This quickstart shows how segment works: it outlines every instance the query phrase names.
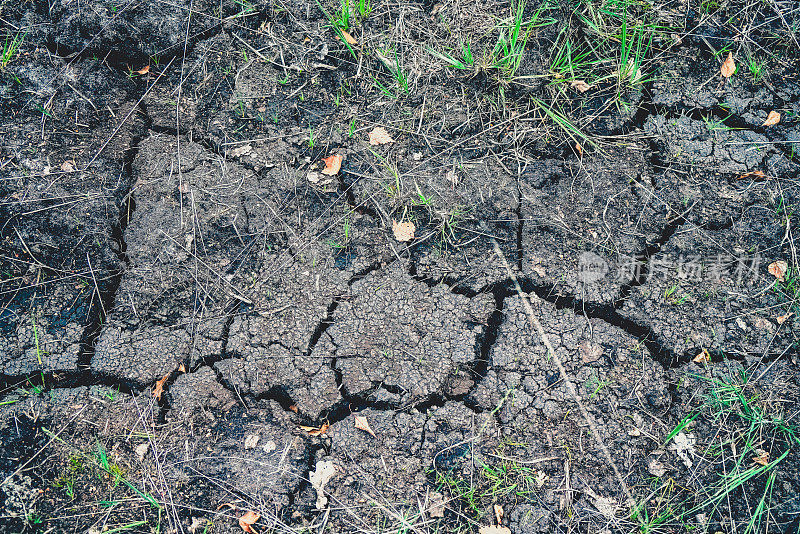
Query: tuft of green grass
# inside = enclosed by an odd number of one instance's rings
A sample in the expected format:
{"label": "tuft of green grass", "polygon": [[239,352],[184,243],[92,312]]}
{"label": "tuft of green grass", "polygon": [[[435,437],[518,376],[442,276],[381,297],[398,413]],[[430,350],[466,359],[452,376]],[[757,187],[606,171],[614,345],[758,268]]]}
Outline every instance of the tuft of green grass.
{"label": "tuft of green grass", "polygon": [[752,55],[748,55],[746,60],[748,69],[753,78],[753,82],[758,82],[765,76],[766,72],[766,61],[760,61]]}
{"label": "tuft of green grass", "polygon": [[[328,20],[330,29],[333,29],[339,39],[346,47],[355,60],[358,56],[353,48],[344,36],[343,31],[348,31],[350,18],[349,11],[349,6],[347,10],[347,21],[342,20],[341,10],[334,12],[334,15],[330,14],[322,5],[319,0],[315,0],[318,6]],[[342,27],[346,21],[347,27]],[[349,0],[348,1],[348,7],[349,5]]]}
{"label": "tuft of green grass", "polygon": [[644,24],[635,24],[632,28],[628,26],[627,18],[622,23],[620,34],[620,54],[618,68],[618,80],[620,85],[627,84],[633,86],[642,84],[644,76],[642,70],[642,64],[644,59],[651,47],[653,34]]}
{"label": "tuft of green grass", "polygon": [[350,0],[341,0],[339,7],[333,14],[333,23],[343,30],[348,31],[350,30],[351,11]]}
{"label": "tuft of green grass", "polygon": [[26,34],[19,32],[12,36],[7,33],[0,56],[0,71],[4,70],[18,54],[20,46],[22,45],[24,38]]}
{"label": "tuft of green grass", "polygon": [[748,507],[750,516],[744,531],[748,533],[763,531],[769,512],[772,492],[777,474],[776,469],[800,443],[800,430],[786,421],[780,411],[771,409],[762,400],[751,384],[747,372],[743,370],[736,374],[715,377],[688,375],[706,385],[702,405],[684,418],[667,436],[665,444],[696,421],[713,429],[718,429],[719,442],[706,447],[701,455],[717,469],[703,487],[703,497],[687,488],[677,489],[674,479],[663,480],[651,494],[642,499],[632,508],[630,519],[636,523],[640,533],[667,532],[675,526],[685,530],[696,528],[692,523],[697,514],[704,513],[711,520],[716,516],[730,513],[719,508],[728,504],[735,492],[745,489],[751,493],[754,486],[760,497],[754,507]]}
{"label": "tuft of green grass", "polygon": [[525,0],[517,0],[510,23],[501,27],[498,39],[491,53],[491,67],[499,71],[503,80],[508,81],[516,75],[524,55],[530,29],[530,24],[524,21]]}
{"label": "tuft of green grass", "polygon": [[559,44],[554,49],[554,53],[551,59],[549,71],[554,76],[551,84],[570,83],[576,80],[582,80],[588,83],[594,83],[596,77],[593,73],[594,68],[602,61],[594,58],[591,50],[574,44],[566,29],[559,34]]}
{"label": "tuft of green grass", "polygon": [[460,53],[455,50],[452,50],[444,52],[438,52],[429,47],[428,49],[429,53],[444,61],[448,67],[466,71],[469,70],[473,70],[475,62],[470,42],[462,42],[460,48]]}

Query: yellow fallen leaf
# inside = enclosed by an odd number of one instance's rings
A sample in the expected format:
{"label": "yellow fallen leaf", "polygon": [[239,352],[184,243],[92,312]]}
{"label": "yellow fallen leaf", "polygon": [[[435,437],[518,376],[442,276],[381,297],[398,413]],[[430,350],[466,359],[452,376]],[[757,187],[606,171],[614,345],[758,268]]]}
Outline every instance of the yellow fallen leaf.
{"label": "yellow fallen leaf", "polygon": [[355,428],[362,430],[367,432],[374,437],[377,438],[376,434],[372,430],[365,416],[354,415],[355,423]]}
{"label": "yellow fallen leaf", "polygon": [[390,143],[394,141],[385,128],[378,126],[380,127],[375,127],[372,131],[368,133],[370,145],[380,145]]}
{"label": "yellow fallen leaf", "polygon": [[406,242],[410,241],[414,239],[415,226],[411,221],[399,223],[393,219],[392,221],[393,227],[393,232],[396,239],[401,242]]}
{"label": "yellow fallen leaf", "polygon": [[692,361],[696,363],[708,363],[712,360],[711,359],[709,352],[705,349],[704,349],[694,357]]}
{"label": "yellow fallen leaf", "polygon": [[769,463],[769,452],[765,450],[761,449],[757,449],[754,451],[758,454],[751,459],[755,462],[760,465],[765,466]]}
{"label": "yellow fallen leaf", "polygon": [[781,117],[780,113],[774,111],[770,111],[766,120],[761,126],[772,126],[778,124],[780,121]]}
{"label": "yellow fallen leaf", "polygon": [[239,518],[239,525],[245,533],[258,534],[251,526],[258,521],[261,516],[259,513],[253,511],[249,511]]}
{"label": "yellow fallen leaf", "polygon": [[327,431],[330,425],[327,423],[325,423],[319,427],[314,427],[299,425],[301,429],[307,432],[310,436],[314,437],[322,435]]}
{"label": "yellow fallen leaf", "polygon": [[768,272],[777,278],[779,281],[784,282],[786,274],[788,270],[788,266],[787,262],[782,260],[778,260],[769,264],[768,268]]}
{"label": "yellow fallen leaf", "polygon": [[358,43],[357,41],[351,34],[344,30],[340,30],[342,35],[347,43],[351,45],[357,45]]}
{"label": "yellow fallen leaf", "polygon": [[333,155],[322,159],[326,167],[320,172],[325,175],[332,176],[337,174],[340,170],[343,159],[343,155]]}
{"label": "yellow fallen leaf", "polygon": [[572,88],[582,93],[587,91],[592,87],[588,83],[583,80],[575,80],[570,83]]}
{"label": "yellow fallen leaf", "polygon": [[734,74],[736,70],[736,66],[735,62],[733,58],[732,52],[729,52],[728,56],[722,65],[720,71],[723,77],[728,78]]}
{"label": "yellow fallen leaf", "polygon": [[163,388],[165,383],[171,374],[171,372],[165,375],[160,379],[156,383],[152,393],[153,397],[157,400],[161,400],[160,399],[163,393]]}

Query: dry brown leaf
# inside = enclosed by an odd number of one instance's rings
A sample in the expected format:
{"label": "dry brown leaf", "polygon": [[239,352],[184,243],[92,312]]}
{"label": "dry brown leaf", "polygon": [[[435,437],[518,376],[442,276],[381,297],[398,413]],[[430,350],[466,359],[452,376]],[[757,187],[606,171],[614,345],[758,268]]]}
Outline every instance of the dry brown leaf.
{"label": "dry brown leaf", "polygon": [[355,423],[355,428],[362,430],[367,432],[375,438],[377,438],[377,436],[373,431],[370,426],[365,416],[354,415]]}
{"label": "dry brown leaf", "polygon": [[160,399],[163,393],[163,388],[165,383],[171,374],[171,372],[165,375],[160,379],[156,383],[152,393],[153,397],[157,400],[161,400]]}
{"label": "dry brown leaf", "polygon": [[351,34],[344,30],[340,30],[342,35],[347,43],[351,45],[357,45],[358,43],[357,41]]}
{"label": "dry brown leaf", "polygon": [[380,127],[375,127],[372,131],[368,133],[370,145],[380,145],[390,143],[394,141],[385,128],[378,126]]}
{"label": "dry brown leaf", "polygon": [[761,126],[772,126],[778,124],[780,121],[781,117],[780,113],[774,111],[770,111],[766,120]]}
{"label": "dry brown leaf", "polygon": [[696,363],[708,363],[712,360],[709,353],[706,349],[702,349],[704,350],[698,354],[694,357],[692,361]]}
{"label": "dry brown leaf", "polygon": [[245,532],[253,534],[258,534],[251,526],[258,521],[261,516],[259,513],[253,511],[249,511],[239,518],[239,525],[243,530]]}
{"label": "dry brown leaf", "polygon": [[150,67],[151,66],[147,65],[136,71],[134,71],[135,74],[144,75],[150,72]]}
{"label": "dry brown leaf", "polygon": [[777,278],[779,281],[784,282],[786,274],[788,270],[788,266],[787,262],[782,260],[778,260],[769,264],[768,268],[768,272]]}
{"label": "dry brown leaf", "polygon": [[297,406],[293,404],[288,407],[288,409],[291,411],[295,413],[298,413],[299,411]]}
{"label": "dry brown leaf", "polygon": [[392,221],[393,227],[393,232],[396,239],[401,242],[406,242],[410,241],[414,239],[415,225],[410,221],[399,223],[393,219]]}
{"label": "dry brown leaf", "polygon": [[732,52],[729,52],[728,56],[722,65],[720,71],[723,77],[728,78],[734,74],[736,70],[736,66],[735,62],[733,58]]}
{"label": "dry brown leaf", "polygon": [[340,170],[343,159],[343,155],[333,155],[322,159],[326,167],[320,172],[325,175],[332,176],[336,175]]}
{"label": "dry brown leaf", "polygon": [[575,144],[575,148],[578,153],[579,157],[582,157],[583,153],[583,150],[581,145],[577,142]]}
{"label": "dry brown leaf", "polygon": [[314,437],[322,435],[327,431],[330,425],[327,422],[319,427],[314,427],[299,425],[301,429],[307,432],[310,436]]}
{"label": "dry brown leaf", "polygon": [[750,179],[756,181],[766,180],[766,174],[760,170],[756,170],[758,171],[753,171],[745,173],[737,177],[737,181],[745,180],[746,179]]}
{"label": "dry brown leaf", "polygon": [[572,88],[582,93],[588,91],[591,87],[586,81],[582,80],[575,80],[570,83]]}
{"label": "dry brown leaf", "polygon": [[75,160],[65,160],[61,166],[61,171],[64,172],[72,172],[76,170]]}
{"label": "dry brown leaf", "polygon": [[224,508],[228,507],[235,510],[236,508],[237,507],[233,504],[229,502],[227,502],[219,505],[216,509],[218,511]]}
{"label": "dry brown leaf", "polygon": [[787,321],[793,314],[793,312],[792,312],[787,313],[787,314],[776,317],[776,320],[779,325],[781,325]]}
{"label": "dry brown leaf", "polygon": [[181,372],[182,373],[186,373],[187,371],[185,366],[182,362],[177,370]]}
{"label": "dry brown leaf", "polygon": [[769,452],[765,450],[761,449],[756,449],[757,456],[754,456],[752,459],[754,462],[760,465],[765,466],[769,463]]}
{"label": "dry brown leaf", "polygon": [[511,530],[507,527],[498,525],[487,525],[479,527],[479,534],[511,534]]}

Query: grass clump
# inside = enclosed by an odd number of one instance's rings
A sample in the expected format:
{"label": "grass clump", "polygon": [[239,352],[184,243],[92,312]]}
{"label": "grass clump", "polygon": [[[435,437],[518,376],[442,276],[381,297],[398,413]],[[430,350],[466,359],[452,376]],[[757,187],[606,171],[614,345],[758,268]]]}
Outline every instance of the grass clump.
{"label": "grass clump", "polygon": [[25,34],[21,32],[17,32],[15,35],[7,34],[3,44],[2,50],[0,54],[0,71],[4,70],[13,60],[18,54],[24,39]]}
{"label": "grass clump", "polygon": [[652,491],[632,508],[630,519],[635,522],[640,533],[668,532],[677,527],[690,530],[698,527],[698,517],[703,518],[707,524],[738,516],[743,532],[763,532],[773,503],[771,497],[778,474],[777,468],[800,444],[800,431],[786,420],[777,403],[772,403],[761,397],[754,384],[760,377],[753,376],[743,370],[737,373],[730,372],[716,377],[691,374],[687,377],[705,390],[702,404],[679,422],[668,434],[665,442],[667,446],[695,427],[701,428],[707,437],[705,448],[698,446],[692,460],[700,462],[695,471],[707,473],[699,488],[680,487],[672,477],[654,478]]}

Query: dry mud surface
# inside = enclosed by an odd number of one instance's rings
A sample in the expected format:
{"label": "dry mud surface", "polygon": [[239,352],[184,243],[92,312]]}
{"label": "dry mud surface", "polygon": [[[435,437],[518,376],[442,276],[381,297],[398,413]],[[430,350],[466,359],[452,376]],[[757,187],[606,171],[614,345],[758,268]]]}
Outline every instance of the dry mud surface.
{"label": "dry mud surface", "polygon": [[[518,4],[501,1],[372,1],[368,17],[350,23],[358,44],[346,47],[329,24],[338,2],[197,0],[0,2],[0,44],[24,35],[0,76],[0,532],[243,532],[237,518],[258,511],[257,532],[471,532],[499,520],[513,532],[799,532],[800,473],[798,345],[800,280],[796,255],[800,131],[799,6],[795,1],[754,4],[705,2],[630,8],[662,28],[649,37],[641,71],[626,83],[601,77],[584,93],[567,83],[553,61],[567,34],[590,44],[590,2],[527,2],[523,18],[533,21],[515,76],[505,78],[480,60]],[[476,62],[467,70],[451,69],[435,51],[455,50],[472,38]],[[395,240],[393,220],[415,223],[415,240]],[[322,157],[344,155],[340,173],[320,175]],[[719,68],[730,49],[740,63],[736,75],[723,79]],[[371,146],[368,132],[384,126],[395,141]],[[744,59],[758,52],[765,75],[750,73]],[[780,281],[767,266],[784,260],[790,269]],[[780,124],[763,126],[769,111],[781,112]],[[762,473],[751,459],[765,452],[769,462]],[[740,484],[724,481],[755,471]],[[355,426],[366,418],[372,433]]]}

